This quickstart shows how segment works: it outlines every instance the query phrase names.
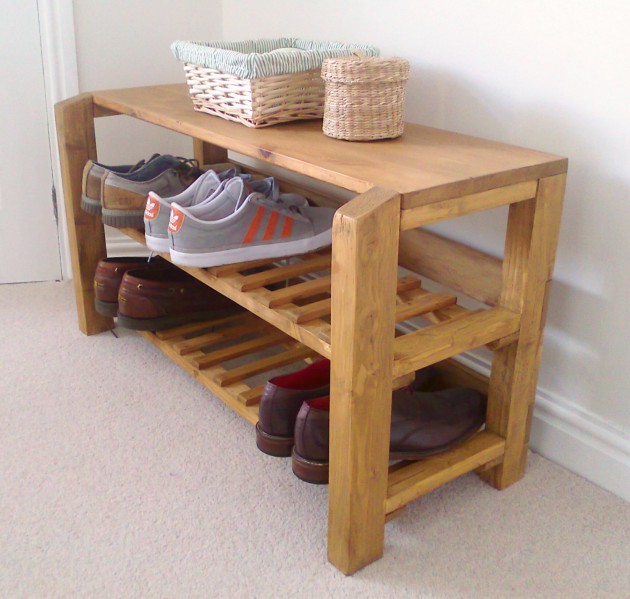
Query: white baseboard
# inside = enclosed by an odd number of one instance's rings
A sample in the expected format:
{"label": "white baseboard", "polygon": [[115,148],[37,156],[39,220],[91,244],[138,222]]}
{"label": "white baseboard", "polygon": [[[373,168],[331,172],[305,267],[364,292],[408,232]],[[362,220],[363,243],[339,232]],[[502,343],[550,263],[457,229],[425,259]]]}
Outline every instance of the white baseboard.
{"label": "white baseboard", "polygon": [[[539,388],[537,392],[530,442],[530,446],[532,450],[630,502],[630,436],[626,433],[605,420],[550,391]],[[490,363],[476,356],[467,355],[458,358],[462,363],[479,372],[488,376],[490,372]]]}

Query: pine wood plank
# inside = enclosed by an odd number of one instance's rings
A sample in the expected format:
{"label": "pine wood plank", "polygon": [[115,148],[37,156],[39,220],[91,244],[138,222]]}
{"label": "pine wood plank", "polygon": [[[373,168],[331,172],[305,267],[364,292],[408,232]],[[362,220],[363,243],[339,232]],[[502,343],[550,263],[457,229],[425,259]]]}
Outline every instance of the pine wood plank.
{"label": "pine wood plank", "polygon": [[228,370],[215,377],[219,384],[223,387],[245,379],[249,377],[281,367],[317,354],[312,349],[302,346],[298,346],[287,350],[279,354],[254,361],[239,367]]}
{"label": "pine wood plank", "polygon": [[393,140],[349,144],[323,135],[320,121],[289,123],[262,129],[253,129],[194,111],[186,85],[166,85],[140,88],[94,92],[94,98],[97,106],[133,116],[270,163],[360,193],[376,186],[394,190],[403,195],[402,206],[405,210],[427,201],[439,201],[565,172],[568,166],[565,159],[541,152],[418,125],[407,124],[403,137]]}
{"label": "pine wood plank", "polygon": [[313,296],[323,292],[329,292],[331,284],[331,276],[327,275],[318,278],[289,286],[285,288],[272,291],[268,294],[266,305],[271,308],[276,308],[297,299],[301,299]]}
{"label": "pine wood plank", "polygon": [[[217,383],[215,377],[223,372],[224,370],[218,365],[213,372],[207,371],[201,373],[194,365],[191,360],[181,356],[174,350],[169,342],[160,339],[152,333],[147,331],[138,331],[139,334],[150,341],[179,366],[190,375],[197,379],[209,390],[242,417],[251,424],[255,426],[258,420],[258,413],[257,406],[247,406],[235,398],[232,390],[227,390]],[[245,390],[240,387],[239,392]]]}
{"label": "pine wood plank", "polygon": [[399,278],[397,282],[396,292],[399,293],[406,292],[421,288],[421,280],[417,276],[413,275],[408,275]]}
{"label": "pine wood plank", "polygon": [[[454,304],[436,310],[432,312],[427,312],[421,315],[421,317],[431,322],[436,323],[444,322],[446,320],[451,320],[462,317],[471,311],[456,304]],[[495,351],[512,343],[518,339],[518,332],[515,333],[490,342],[484,345],[491,351]]]}
{"label": "pine wood plank", "polygon": [[234,322],[237,322],[250,315],[246,312],[242,312],[242,313],[229,316],[221,319],[208,321],[188,323],[173,328],[155,332],[155,335],[162,340],[169,340],[178,337],[190,334],[210,328],[214,328]]}
{"label": "pine wood plank", "polygon": [[207,271],[211,274],[220,277],[228,276],[258,267],[271,265],[282,260],[277,258],[268,258],[266,259],[255,260],[244,262],[242,262],[208,268]]}
{"label": "pine wood plank", "polygon": [[394,342],[394,376],[399,376],[408,372],[414,371],[455,355],[486,344],[494,340],[513,333],[519,329],[519,315],[501,308],[491,308],[477,312],[471,312],[459,318],[443,322],[397,338]]}
{"label": "pine wood plank", "polygon": [[228,159],[227,150],[226,148],[211,144],[199,139],[193,138],[193,156],[199,163],[199,165],[209,165],[219,163],[226,163]]}
{"label": "pine wood plank", "polygon": [[386,514],[385,519],[385,523],[387,523],[395,519],[403,514],[406,510],[406,505],[405,505],[392,512]]}
{"label": "pine wood plank", "polygon": [[277,267],[266,271],[249,275],[243,277],[240,287],[241,291],[245,292],[278,282],[290,279],[299,276],[329,269],[331,260],[330,254],[311,254],[303,257],[299,262]]}
{"label": "pine wood plank", "polygon": [[92,95],[84,94],[55,105],[55,114],[61,171],[63,185],[73,277],[74,291],[80,330],[88,336],[113,328],[114,322],[112,318],[104,317],[95,310],[93,280],[97,263],[107,256],[103,224],[100,219],[83,211],[80,206],[82,191],[82,174],[86,162],[97,158],[94,124]]}
{"label": "pine wood plank", "polygon": [[173,349],[183,356],[212,345],[221,342],[251,334],[255,326],[255,330],[266,329],[270,327],[269,323],[262,322],[253,317],[243,319],[244,321],[235,326],[223,328],[195,337],[183,340],[173,344]]}
{"label": "pine wood plank", "polygon": [[444,387],[467,387],[475,389],[487,396],[488,395],[489,381],[488,377],[475,371],[469,367],[454,359],[448,359],[434,364],[438,372],[440,380]]}
{"label": "pine wood plank", "polygon": [[527,181],[487,191],[425,204],[401,211],[400,230],[407,230],[472,213],[486,210],[536,197],[537,181]]}
{"label": "pine wood plank", "polygon": [[487,429],[506,438],[505,458],[502,464],[481,474],[482,478],[497,488],[502,489],[520,479],[524,472],[542,347],[543,331],[546,318],[546,309],[557,244],[566,176],[560,175],[540,180],[537,197],[533,200],[511,205],[509,215],[504,264],[504,286],[499,303],[509,309],[521,312],[521,325],[518,341],[495,352],[490,380]]}
{"label": "pine wood plank", "polygon": [[331,314],[332,301],[331,298],[327,298],[302,306],[285,309],[280,309],[279,312],[286,315],[291,321],[300,324]]}
{"label": "pine wood plank", "polygon": [[415,377],[415,373],[407,373],[407,374],[394,378],[392,382],[392,390],[396,390],[409,385],[414,381]]}
{"label": "pine wood plank", "polygon": [[502,260],[498,259],[464,244],[449,240],[432,232],[416,229],[402,232],[400,239],[399,263],[410,270],[489,305],[496,305],[501,291],[502,281]]}
{"label": "pine wood plank", "polygon": [[401,303],[396,306],[396,316],[395,318],[397,323],[425,313],[445,308],[454,304],[457,302],[457,297],[451,294],[445,293],[439,293],[435,294],[426,292],[426,294]]}
{"label": "pine wood plank", "polygon": [[466,442],[444,453],[412,463],[393,472],[389,476],[385,511],[389,513],[396,511],[411,501],[464,474],[473,470],[486,463],[501,457],[505,449],[505,441],[497,435],[484,431],[477,434]]}
{"label": "pine wood plank", "polygon": [[236,358],[264,349],[277,344],[282,340],[291,340],[288,336],[280,331],[274,330],[268,334],[240,343],[236,345],[221,349],[197,358],[194,361],[199,369],[203,369]]}
{"label": "pine wood plank", "polygon": [[242,392],[238,395],[238,399],[243,403],[248,406],[254,405],[260,402],[265,386],[265,384],[262,384]]}
{"label": "pine wood plank", "polygon": [[332,298],[332,345],[334,358],[331,363],[331,405],[328,558],[343,573],[350,574],[380,557],[383,550],[385,513],[384,508],[388,472],[392,377],[392,349],[397,279],[398,226],[400,203],[399,195],[388,190],[374,189],[341,207],[335,217],[333,229]]}

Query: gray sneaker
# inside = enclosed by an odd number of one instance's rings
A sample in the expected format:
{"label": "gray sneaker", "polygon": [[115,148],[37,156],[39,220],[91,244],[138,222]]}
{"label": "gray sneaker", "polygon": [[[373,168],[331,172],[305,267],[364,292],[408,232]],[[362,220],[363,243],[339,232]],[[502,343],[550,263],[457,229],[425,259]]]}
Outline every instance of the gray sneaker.
{"label": "gray sneaker", "polygon": [[[190,213],[201,218],[211,220],[226,217],[234,211],[239,200],[244,198],[248,193],[258,192],[273,200],[304,206],[309,206],[306,197],[296,194],[280,193],[278,185],[274,178],[254,179],[251,174],[236,173],[236,168],[226,171],[203,175],[184,192],[170,198],[162,198],[153,192],[149,193],[144,215],[146,246],[153,251],[168,252],[170,248],[168,232],[171,205],[176,202],[180,207],[189,208]],[[241,179],[245,185],[230,182],[235,178]],[[212,202],[217,202],[211,207],[207,206]]]}
{"label": "gray sneaker", "polygon": [[[161,196],[154,191],[150,191],[147,197],[144,214],[145,237],[147,248],[157,252],[169,252],[168,228],[171,204],[175,202],[179,205],[185,207],[195,206],[213,196],[224,180],[232,178],[239,174],[240,169],[233,165],[226,163],[213,165],[191,185],[181,193],[167,198]],[[241,175],[246,178],[250,175]]]}
{"label": "gray sneaker", "polygon": [[163,197],[170,197],[178,194],[191,185],[202,173],[196,161],[166,155],[162,155],[140,171],[126,175],[108,172],[101,178],[101,190],[102,216],[104,224],[115,227],[126,227],[143,228],[144,224],[143,217],[148,192],[153,191]]}
{"label": "gray sneaker", "polygon": [[283,201],[282,197],[275,199],[257,191],[250,192],[242,180],[232,179],[224,184],[223,192],[212,201],[188,208],[172,203],[169,227],[170,253],[171,259],[177,265],[197,267],[209,267],[264,258],[278,258],[310,252],[331,244],[334,209],[304,205],[293,201]]}
{"label": "gray sneaker", "polygon": [[120,175],[127,175],[136,173],[159,156],[159,154],[155,154],[147,161],[141,160],[134,165],[126,165],[110,166],[92,161],[88,161],[84,168],[82,180],[82,187],[81,208],[86,212],[96,215],[100,215],[102,210],[101,199],[101,180],[107,172],[113,172]]}

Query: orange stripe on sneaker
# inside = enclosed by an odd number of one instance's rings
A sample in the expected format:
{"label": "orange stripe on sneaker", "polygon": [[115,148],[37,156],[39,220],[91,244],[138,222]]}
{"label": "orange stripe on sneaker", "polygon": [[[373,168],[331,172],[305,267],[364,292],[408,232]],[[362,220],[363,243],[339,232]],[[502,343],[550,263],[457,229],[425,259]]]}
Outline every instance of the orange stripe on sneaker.
{"label": "orange stripe on sneaker", "polygon": [[282,230],[281,235],[282,239],[290,236],[292,231],[293,222],[294,222],[292,218],[288,216],[285,216]]}
{"label": "orange stripe on sneaker", "polygon": [[264,240],[268,240],[272,238],[275,230],[279,215],[277,212],[272,212],[270,216],[269,220],[262,239]]}
{"label": "orange stripe on sneaker", "polygon": [[243,244],[251,243],[251,242],[255,237],[258,231],[261,222],[264,215],[265,211],[264,207],[259,206],[255,215],[252,220],[251,224],[242,241]]}

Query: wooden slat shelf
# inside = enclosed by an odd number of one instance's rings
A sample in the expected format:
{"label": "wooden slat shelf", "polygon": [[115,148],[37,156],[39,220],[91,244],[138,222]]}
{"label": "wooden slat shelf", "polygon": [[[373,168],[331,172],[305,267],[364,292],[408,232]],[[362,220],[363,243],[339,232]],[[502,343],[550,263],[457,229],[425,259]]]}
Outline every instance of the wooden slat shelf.
{"label": "wooden slat shelf", "polygon": [[[263,388],[261,383],[251,384],[247,380],[260,374],[270,377],[282,367],[291,366],[297,369],[306,366],[305,359],[316,356],[316,352],[300,344],[286,334],[274,329],[258,318],[244,311],[231,317],[190,324],[159,332],[139,332],[187,372],[199,381],[242,417],[254,426],[258,420],[258,404]],[[266,356],[264,351],[274,346],[278,352]]]}
{"label": "wooden slat shelf", "polygon": [[[278,264],[270,260],[243,263],[205,269],[182,267],[189,273],[249,310],[265,321],[261,326],[272,325],[324,357],[331,358],[331,336],[330,317],[332,304],[330,296],[330,281],[331,255],[328,250],[291,258],[291,263]],[[398,277],[395,323],[418,317],[429,321],[429,325],[417,331],[398,336],[394,344],[393,379],[397,378],[465,351],[491,343],[498,343],[504,338],[514,335],[519,329],[520,318],[517,314],[501,308],[471,311],[456,305],[457,296],[447,293],[432,293],[422,288],[420,279],[412,275]],[[207,341],[221,337],[221,333],[210,333],[195,339],[181,341],[178,347],[181,355],[191,353]],[[121,230],[139,243],[144,244],[144,235],[141,231],[126,228]],[[306,281],[295,277],[313,276],[317,273],[324,275]],[[247,330],[251,325],[242,322],[239,329]],[[170,260],[169,254],[161,254],[165,259]],[[201,358],[201,363],[208,363],[206,358]],[[279,284],[285,284],[280,288],[274,288]]]}

